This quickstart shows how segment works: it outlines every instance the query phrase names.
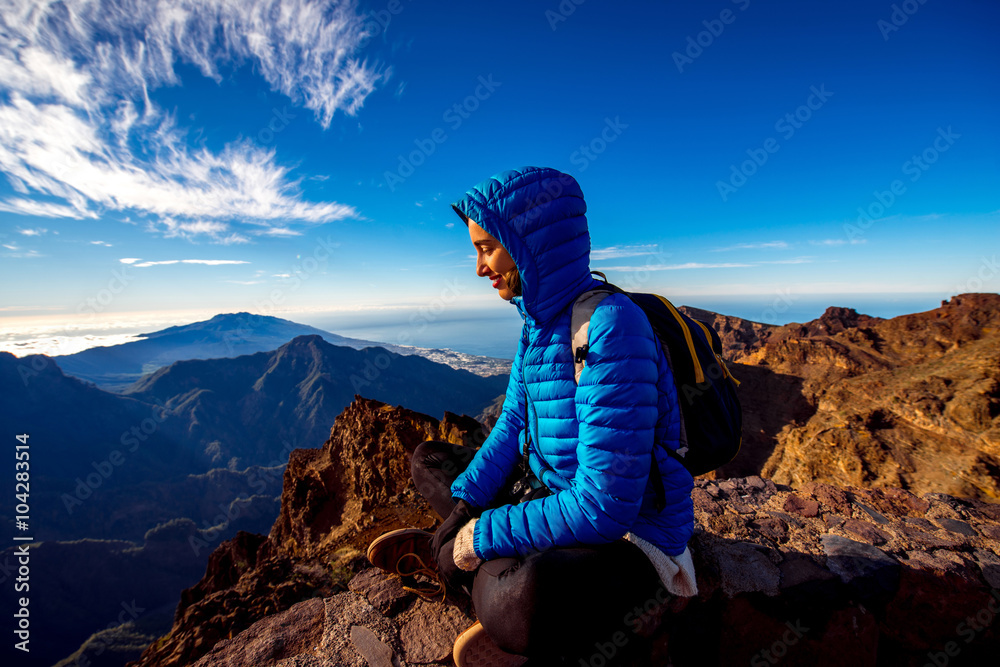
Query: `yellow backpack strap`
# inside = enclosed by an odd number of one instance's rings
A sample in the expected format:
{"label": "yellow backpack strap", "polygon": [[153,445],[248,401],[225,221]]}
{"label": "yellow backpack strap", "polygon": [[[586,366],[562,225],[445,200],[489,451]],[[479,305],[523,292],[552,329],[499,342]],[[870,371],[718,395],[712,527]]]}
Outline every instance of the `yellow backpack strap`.
{"label": "yellow backpack strap", "polygon": [[666,306],[681,327],[689,351],[689,355],[694,366],[696,383],[700,384],[705,382],[705,376],[695,349],[691,331],[684,319],[672,304],[664,297],[660,295],[656,295]]}
{"label": "yellow backpack strap", "polygon": [[[725,375],[738,386],[740,385],[740,381],[735,378],[729,371],[727,366],[724,360],[720,354],[716,353],[715,355],[717,360]],[[712,342],[712,337],[709,329],[707,325],[699,320],[694,320],[704,331],[706,339],[711,347]]]}

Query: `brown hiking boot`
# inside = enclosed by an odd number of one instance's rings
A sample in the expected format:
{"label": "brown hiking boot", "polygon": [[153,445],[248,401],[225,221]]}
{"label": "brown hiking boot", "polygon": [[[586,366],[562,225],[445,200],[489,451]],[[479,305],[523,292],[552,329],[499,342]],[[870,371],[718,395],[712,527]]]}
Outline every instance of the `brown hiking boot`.
{"label": "brown hiking boot", "polygon": [[376,538],[368,547],[367,558],[372,565],[387,572],[401,577],[404,582],[404,589],[426,598],[432,598],[440,595],[444,600],[445,586],[438,575],[437,566],[431,547],[432,534],[424,530],[408,528],[391,531]]}
{"label": "brown hiking boot", "polygon": [[496,645],[478,621],[456,639],[453,648],[453,657],[456,667],[519,667],[525,664],[529,658],[505,652]]}

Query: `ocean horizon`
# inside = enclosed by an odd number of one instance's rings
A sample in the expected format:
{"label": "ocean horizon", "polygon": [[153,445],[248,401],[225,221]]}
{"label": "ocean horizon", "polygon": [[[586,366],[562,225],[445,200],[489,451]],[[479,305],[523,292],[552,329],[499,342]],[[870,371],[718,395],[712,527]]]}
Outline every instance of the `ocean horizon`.
{"label": "ocean horizon", "polygon": [[[514,309],[500,307],[487,310],[455,310],[433,315],[417,308],[382,311],[279,313],[275,316],[348,337],[395,345],[448,349],[463,353],[509,359],[514,357],[522,322]],[[780,325],[817,319],[830,307],[852,308],[862,314],[886,318],[931,310],[940,306],[945,297],[932,293],[889,294],[814,295],[777,294],[735,299],[716,296],[668,296],[677,305],[685,305],[767,324]],[[85,330],[69,323],[63,328],[51,323],[42,332],[0,330],[0,350],[20,356],[43,354],[54,356],[73,354],[93,347],[117,345],[141,339],[142,334],[171,326],[189,324],[200,319],[163,320],[152,327],[147,319],[129,327],[123,316],[103,329],[99,322],[90,322]]]}
{"label": "ocean horizon", "polygon": [[[446,348],[465,353],[513,359],[523,321],[512,310],[509,314],[500,313],[488,316],[454,316],[433,321],[417,320],[418,324],[411,324],[408,320],[355,322],[345,324],[342,314],[312,319],[305,323],[348,337],[421,347]],[[861,314],[888,319],[902,315],[927,311],[939,307],[944,297],[938,294],[842,295],[799,297],[793,294],[777,295],[739,301],[710,297],[669,297],[673,303],[711,311],[767,324],[782,325],[794,322],[805,322],[818,318],[830,307],[852,308]]]}

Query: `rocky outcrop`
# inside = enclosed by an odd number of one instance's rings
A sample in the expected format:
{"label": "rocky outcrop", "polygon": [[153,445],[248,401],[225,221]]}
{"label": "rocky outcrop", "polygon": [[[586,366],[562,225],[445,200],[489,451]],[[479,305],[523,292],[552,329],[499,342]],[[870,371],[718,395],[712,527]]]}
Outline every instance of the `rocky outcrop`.
{"label": "rocky outcrop", "polygon": [[804,324],[792,324],[762,332],[743,354],[733,354],[731,370],[744,384],[739,391],[745,412],[744,449],[739,458],[719,471],[719,477],[761,474],[782,483],[800,485],[815,480],[844,485],[905,488],[919,494],[930,492],[993,499],[1000,498],[1000,294],[959,295],[935,310],[885,320],[861,315],[850,309],[830,308],[820,319]]}
{"label": "rocky outcrop", "polygon": [[[460,606],[422,599],[402,590],[397,580],[375,570],[366,570],[352,580],[350,590],[327,598],[304,601],[279,614],[265,618],[234,639],[221,641],[208,653],[194,664],[198,667],[259,667],[265,665],[309,665],[313,667],[388,667],[409,665],[449,663],[455,638],[476,620]],[[385,606],[391,598],[394,606]]]}
{"label": "rocky outcrop", "polygon": [[724,359],[738,362],[758,349],[768,340],[774,331],[779,330],[776,326],[752,321],[733,316],[729,316],[689,306],[681,306],[677,309],[689,316],[712,326],[720,336]]}
{"label": "rocky outcrop", "polygon": [[365,564],[363,553],[372,539],[386,530],[402,527],[432,528],[438,519],[414,490],[409,476],[409,460],[415,447],[425,440],[433,439],[474,446],[482,443],[486,435],[476,420],[447,413],[442,421],[410,410],[358,397],[337,419],[323,448],[294,450],[285,469],[280,513],[268,537],[242,532],[213,552],[202,581],[183,592],[170,634],[150,646],[136,665],[186,665],[196,661],[220,641],[231,639],[258,621],[289,610],[297,603],[316,598],[328,599],[346,590],[349,579]]}
{"label": "rocky outcrop", "polygon": [[794,490],[757,477],[716,481],[699,480],[693,493],[698,525],[693,543],[701,593],[667,623],[675,664],[695,664],[707,646],[719,646],[705,660],[710,664],[774,664],[787,656],[788,664],[829,664],[831,654],[848,664],[922,665],[940,653],[952,658],[960,653],[964,664],[972,664],[1000,648],[1000,637],[991,622],[1000,609],[1000,506],[936,493],[917,496],[905,490],[840,487],[814,482]]}
{"label": "rocky outcrop", "polygon": [[391,521],[423,527],[433,524],[422,502],[412,503],[416,497],[410,477],[410,457],[420,443],[432,439],[473,446],[481,445],[487,434],[473,418],[446,413],[443,421],[415,412],[356,397],[355,401],[336,420],[329,439],[321,449],[292,451],[285,473],[281,512],[270,533],[270,542],[281,552],[301,558],[314,559],[332,553],[348,540],[362,549],[380,533],[372,527]]}
{"label": "rocky outcrop", "polygon": [[[934,493],[919,496],[905,490],[845,487],[816,482],[794,488],[753,476],[726,480],[698,480],[693,493],[697,525],[692,544],[700,590],[697,597],[660,604],[655,598],[633,618],[595,639],[595,657],[605,658],[618,641],[629,641],[638,629],[652,636],[650,664],[705,665],[829,664],[831,656],[858,665],[921,665],[936,660],[993,661],[1000,642],[993,620],[1000,609],[1000,505]],[[411,489],[407,461],[417,443],[429,438],[476,445],[483,433],[471,419],[447,415],[444,421],[359,398],[338,418],[330,438],[321,450],[296,450],[286,472],[281,516],[268,537],[243,533],[220,547],[212,556],[206,577],[183,596],[172,631],[146,651],[139,665],[325,666],[449,664],[451,642],[475,617],[466,600],[428,601],[404,590],[399,581],[367,568],[360,554],[370,540],[383,531],[410,526],[432,528],[437,519]]]}
{"label": "rocky outcrop", "polygon": [[[671,601],[663,609],[656,599],[605,637],[594,637],[594,656],[604,656],[639,631],[642,614],[657,615],[650,664],[697,665],[829,664],[832,654],[853,665],[922,665],[938,656],[962,658],[961,664],[986,664],[1000,647],[1000,636],[992,624],[1000,610],[1000,507],[933,493],[921,498],[902,490],[846,489],[818,483],[793,491],[757,477],[718,481],[700,479],[694,493],[698,524],[692,544],[700,592],[696,598]],[[345,593],[297,604],[288,611],[264,619],[239,636],[216,645],[197,665],[243,667],[298,664],[336,666],[447,664],[453,640],[474,618],[462,603],[423,600],[404,590],[398,580],[371,568],[355,576]],[[363,629],[374,636],[366,641],[358,636]]]}

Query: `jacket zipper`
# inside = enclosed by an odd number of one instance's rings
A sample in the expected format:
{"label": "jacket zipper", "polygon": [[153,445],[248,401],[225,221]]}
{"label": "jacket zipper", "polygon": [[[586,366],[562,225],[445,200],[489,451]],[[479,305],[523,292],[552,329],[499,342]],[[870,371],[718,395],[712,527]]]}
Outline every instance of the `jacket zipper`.
{"label": "jacket zipper", "polygon": [[540,468],[544,471],[550,471],[556,474],[554,470],[545,460],[537,448],[533,448],[534,441],[532,437],[532,422],[536,435],[538,431],[537,420],[537,411],[532,409],[532,401],[528,389],[528,384],[525,372],[525,360],[528,348],[526,346],[525,353],[522,357],[522,382],[524,387],[525,397],[525,428],[526,432],[524,454],[524,463],[527,468],[526,472],[530,472],[530,453],[533,450],[540,463]]}

